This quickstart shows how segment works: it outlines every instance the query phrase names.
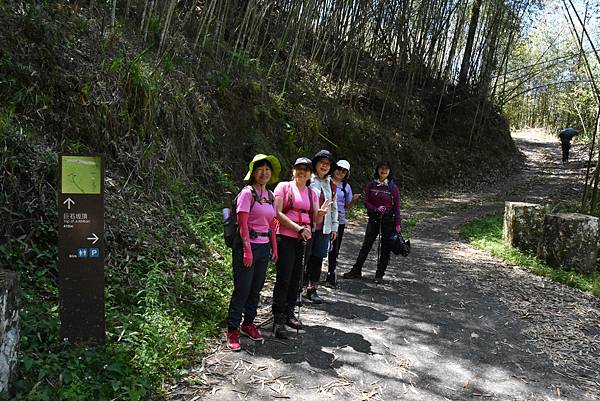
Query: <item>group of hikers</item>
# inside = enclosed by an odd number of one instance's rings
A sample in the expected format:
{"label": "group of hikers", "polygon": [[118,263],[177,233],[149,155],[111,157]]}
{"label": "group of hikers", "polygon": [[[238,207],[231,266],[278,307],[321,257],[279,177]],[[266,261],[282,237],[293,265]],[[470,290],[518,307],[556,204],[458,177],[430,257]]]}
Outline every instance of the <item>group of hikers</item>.
{"label": "group of hikers", "polygon": [[[361,199],[363,195],[353,193],[348,181],[350,163],[346,160],[335,161],[331,152],[322,149],[311,158],[299,157],[293,164],[291,181],[279,182],[272,193],[267,187],[278,182],[281,169],[280,161],[273,155],[258,154],[252,160],[244,180],[247,184],[235,198],[231,217],[236,223],[231,243],[234,284],[227,325],[227,347],[235,352],[241,349],[239,336],[243,334],[256,341],[262,341],[264,337],[254,322],[269,260],[276,263],[276,278],[272,299],[273,333],[277,338],[286,339],[290,335],[285,326],[298,330],[302,328],[302,323],[294,314],[295,307],[302,301],[302,296],[316,304],[323,302],[318,292],[323,260],[328,256],[328,271],[325,283],[334,287],[337,285],[336,265],[346,223],[346,212]],[[342,276],[347,279],[359,279],[362,275],[362,267],[377,237],[387,238],[395,235],[401,238],[400,193],[392,178],[391,163],[381,162],[376,165],[372,180],[364,187],[364,203],[368,213],[368,222],[363,243],[352,269]],[[376,283],[382,282],[390,258],[391,246],[382,241],[375,278]]]}
{"label": "group of hikers", "polygon": [[[235,351],[240,350],[240,332],[258,342],[265,338],[254,323],[269,261],[276,263],[276,281],[274,285],[272,307],[274,336],[283,339],[289,338],[285,326],[298,330],[302,328],[302,323],[294,314],[295,307],[302,302],[302,294],[314,304],[323,303],[318,291],[324,257],[328,257],[328,271],[325,282],[333,287],[337,285],[336,265],[346,223],[346,212],[361,199],[363,195],[353,193],[348,181],[350,163],[346,160],[335,161],[329,150],[320,150],[312,158],[300,157],[293,164],[291,181],[279,182],[272,193],[267,187],[278,182],[281,169],[280,161],[273,155],[258,154],[252,160],[244,180],[246,185],[236,197],[231,215],[225,218],[235,222],[228,245],[232,247],[234,290],[231,298],[227,328],[227,347]],[[362,277],[362,268],[377,237],[386,238],[401,237],[400,194],[392,179],[391,163],[379,161],[371,179],[364,188],[364,204],[368,214],[368,221],[362,246],[352,269],[342,275],[346,279],[358,279]],[[381,241],[374,282],[382,282],[389,260],[392,247],[387,241]],[[564,163],[568,161],[571,138],[577,134],[576,129],[568,128],[560,131]]]}

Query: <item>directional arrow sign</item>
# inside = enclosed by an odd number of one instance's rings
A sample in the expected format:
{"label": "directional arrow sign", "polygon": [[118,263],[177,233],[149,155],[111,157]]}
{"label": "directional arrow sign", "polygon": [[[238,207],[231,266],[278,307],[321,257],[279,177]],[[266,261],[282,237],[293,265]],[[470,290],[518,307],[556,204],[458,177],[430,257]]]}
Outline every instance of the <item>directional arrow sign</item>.
{"label": "directional arrow sign", "polygon": [[102,155],[84,155],[60,154],[59,158],[58,229],[58,259],[60,300],[59,304],[60,320],[60,339],[66,339],[74,345],[104,344],[106,336],[104,285],[104,188],[105,173]]}
{"label": "directional arrow sign", "polygon": [[99,237],[94,233],[92,233],[92,237],[85,238],[88,240],[92,240],[92,244],[95,244],[99,239]]}
{"label": "directional arrow sign", "polygon": [[63,203],[63,204],[67,204],[67,207],[69,211],[71,207],[71,206],[75,204],[75,203],[70,197],[66,199]]}

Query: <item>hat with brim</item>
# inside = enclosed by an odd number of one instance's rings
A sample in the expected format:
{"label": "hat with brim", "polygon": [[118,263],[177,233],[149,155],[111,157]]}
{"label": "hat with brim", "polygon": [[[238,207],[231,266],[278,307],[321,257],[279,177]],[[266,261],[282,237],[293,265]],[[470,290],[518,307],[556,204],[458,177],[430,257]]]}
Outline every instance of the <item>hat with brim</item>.
{"label": "hat with brim", "polygon": [[322,149],[314,155],[312,160],[313,166],[313,170],[315,170],[317,164],[320,160],[325,159],[329,160],[330,164],[332,164],[335,162],[333,158],[333,155],[328,150]]}
{"label": "hat with brim", "polygon": [[350,167],[350,163],[346,160],[342,160],[344,159],[340,160],[336,163],[336,169],[343,169],[347,170],[346,179],[349,175]]}
{"label": "hat with brim", "polygon": [[299,157],[301,158],[297,158],[293,166],[294,167],[301,165],[307,166],[312,172],[312,163],[311,159],[304,157]]}
{"label": "hat with brim", "polygon": [[278,159],[273,155],[257,154],[249,164],[249,169],[243,181],[249,182],[254,168],[254,164],[262,160],[267,160],[271,164],[272,170],[272,175],[270,179],[267,183],[267,185],[273,184],[279,181],[279,177],[281,170],[281,165]]}

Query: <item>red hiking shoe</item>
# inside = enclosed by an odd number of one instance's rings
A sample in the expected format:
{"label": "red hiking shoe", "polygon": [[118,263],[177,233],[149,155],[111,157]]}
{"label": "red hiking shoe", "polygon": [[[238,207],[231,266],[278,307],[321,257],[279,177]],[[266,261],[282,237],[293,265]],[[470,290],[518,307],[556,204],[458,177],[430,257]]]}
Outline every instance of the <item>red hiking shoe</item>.
{"label": "red hiking shoe", "polygon": [[239,334],[240,334],[239,330],[235,329],[236,330],[228,330],[226,335],[227,339],[227,346],[230,350],[235,351],[240,351],[241,349],[241,345],[239,339]]}
{"label": "red hiking shoe", "polygon": [[251,323],[252,324],[242,325],[241,327],[241,331],[251,339],[255,341],[263,341],[264,339],[263,335],[262,334],[256,326],[255,324]]}

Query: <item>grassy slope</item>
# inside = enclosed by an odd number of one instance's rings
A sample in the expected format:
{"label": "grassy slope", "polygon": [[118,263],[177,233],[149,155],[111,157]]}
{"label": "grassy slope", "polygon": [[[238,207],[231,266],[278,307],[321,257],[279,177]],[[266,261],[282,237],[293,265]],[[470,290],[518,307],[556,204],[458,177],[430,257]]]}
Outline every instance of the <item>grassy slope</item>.
{"label": "grassy slope", "polygon": [[[101,37],[100,21],[59,6],[31,7],[19,15],[0,3],[0,41],[4,44],[0,64],[0,185],[0,214],[5,224],[0,239],[0,266],[21,271],[23,291],[22,335],[17,400],[139,399],[158,392],[164,379],[176,374],[201,352],[206,336],[215,334],[223,321],[231,288],[228,253],[220,239],[219,196],[228,188],[233,190],[251,154],[261,151],[275,153],[284,161],[329,145],[323,136],[337,144],[336,153],[353,161],[353,184],[363,183],[375,158],[391,158],[404,166],[400,174],[406,185],[442,181],[465,167],[470,161],[487,159],[486,153],[476,151],[460,153],[452,147],[418,139],[419,130],[428,136],[424,113],[428,105],[417,100],[406,121],[399,121],[393,107],[382,121],[368,103],[352,109],[348,103],[335,101],[327,94],[317,70],[306,70],[294,79],[287,93],[280,93],[277,72],[267,80],[260,64],[243,57],[229,72],[207,54],[201,59],[193,55],[182,39],[173,51],[157,60],[155,49],[139,42],[136,37],[124,34],[129,27]],[[58,339],[56,240],[57,213],[55,201],[57,153],[97,151],[107,155],[106,232],[106,291],[107,345],[102,348],[70,348]]]}
{"label": "grassy slope", "polygon": [[513,264],[525,267],[535,274],[539,275],[584,291],[591,291],[595,296],[600,296],[600,273],[585,274],[553,268],[538,259],[533,255],[509,246],[504,243],[502,239],[502,229],[503,219],[502,215],[491,215],[468,223],[461,227],[461,234],[474,246],[478,248],[489,252],[494,256],[507,261]]}

